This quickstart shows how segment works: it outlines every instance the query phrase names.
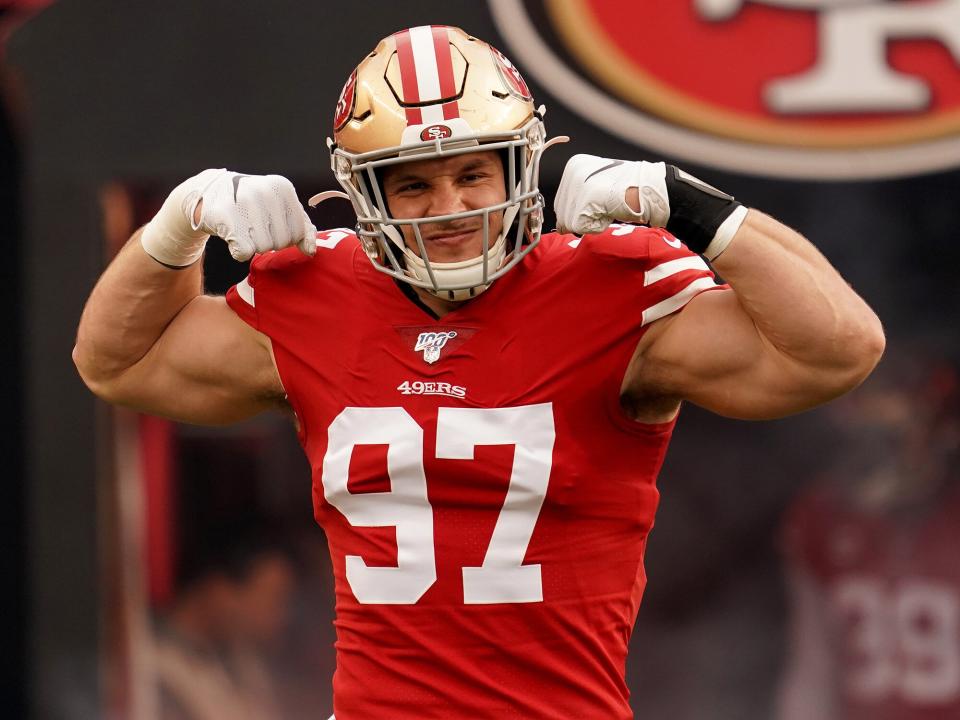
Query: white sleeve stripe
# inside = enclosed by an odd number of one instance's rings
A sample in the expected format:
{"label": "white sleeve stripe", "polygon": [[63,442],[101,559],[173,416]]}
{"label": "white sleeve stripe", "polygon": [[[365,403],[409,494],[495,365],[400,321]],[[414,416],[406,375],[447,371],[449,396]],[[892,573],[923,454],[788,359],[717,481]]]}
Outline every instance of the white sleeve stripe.
{"label": "white sleeve stripe", "polygon": [[236,288],[238,296],[248,304],[253,307],[255,307],[255,301],[254,290],[248,281],[248,277],[245,277],[242,281],[237,284]]}
{"label": "white sleeve stripe", "polygon": [[646,325],[678,310],[686,304],[695,296],[703,291],[717,286],[712,278],[698,278],[686,286],[683,290],[644,310],[642,314],[642,325]]}
{"label": "white sleeve stripe", "polygon": [[644,274],[644,287],[675,274],[687,270],[697,270],[708,271],[709,269],[707,265],[701,257],[694,255],[679,258],[662,263],[648,270]]}

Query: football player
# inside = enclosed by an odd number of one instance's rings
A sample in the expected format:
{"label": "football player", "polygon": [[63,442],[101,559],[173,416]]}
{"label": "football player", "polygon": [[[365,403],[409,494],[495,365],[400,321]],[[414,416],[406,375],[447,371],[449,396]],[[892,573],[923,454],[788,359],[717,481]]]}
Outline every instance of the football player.
{"label": "football player", "polygon": [[955,371],[944,362],[927,363],[913,358],[911,362],[889,363],[862,390],[834,408],[838,435],[843,438],[839,456],[822,478],[798,497],[790,509],[783,534],[792,609],[790,654],[780,696],[780,720],[927,720],[960,717],[960,569],[955,552],[960,543],[960,487],[957,462],[960,449],[960,389]]}
{"label": "football player", "polygon": [[[312,466],[314,514],[326,532],[336,577],[338,660],[333,682],[336,718],[630,718],[624,669],[628,641],[645,584],[643,553],[658,501],[656,479],[682,400],[738,418],[775,418],[823,403],[857,385],[876,364],[885,342],[878,318],[809,242],[775,220],[669,165],[577,155],[568,162],[555,202],[560,231],[541,235],[544,200],[538,189],[538,163],[549,145],[542,116],[518,70],[498,50],[456,28],[422,25],[383,39],[350,76],[337,103],[330,146],[333,171],[357,214],[357,229],[316,232],[287,180],[209,169],[177,186],[154,219],[134,236],[97,283],[82,317],[74,357],[85,383],[107,401],[194,423],[229,423],[275,407],[289,408]],[[201,257],[209,235],[223,237],[236,260],[252,259],[249,275],[223,298],[202,295]],[[712,262],[730,285],[718,285],[704,258]]]}

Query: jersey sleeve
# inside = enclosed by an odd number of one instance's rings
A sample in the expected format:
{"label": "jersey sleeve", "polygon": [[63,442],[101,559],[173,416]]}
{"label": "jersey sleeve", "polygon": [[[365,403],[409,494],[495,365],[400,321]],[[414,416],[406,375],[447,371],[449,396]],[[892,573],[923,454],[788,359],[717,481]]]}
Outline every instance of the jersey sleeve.
{"label": "jersey sleeve", "polygon": [[690,250],[680,241],[665,231],[647,231],[647,262],[644,270],[643,325],[647,325],[684,307],[689,301],[702,292],[719,288],[714,275],[703,258]]}
{"label": "jersey sleeve", "polygon": [[728,287],[719,284],[706,262],[666,230],[639,226],[614,224],[602,233],[570,241],[583,245],[577,250],[587,255],[583,267],[593,269],[597,274],[595,281],[600,287],[614,290],[619,297],[628,299],[641,314],[641,324],[646,326],[681,309],[701,292]]}
{"label": "jersey sleeve", "polygon": [[256,307],[256,289],[261,267],[264,261],[264,256],[259,255],[254,257],[250,264],[248,275],[242,280],[227,291],[226,296],[226,301],[229,307],[243,320],[255,329],[262,330]]}
{"label": "jersey sleeve", "polygon": [[[353,230],[338,228],[316,232],[317,255],[308,257],[294,247],[257,255],[251,261],[248,274],[243,280],[230,288],[226,294],[227,304],[240,318],[259,331],[272,337],[284,329],[277,326],[278,312],[289,314],[292,306],[297,305],[306,288],[320,294],[321,288],[317,278],[328,278],[331,273],[349,266],[349,262],[357,242]],[[265,313],[262,307],[269,307]]]}

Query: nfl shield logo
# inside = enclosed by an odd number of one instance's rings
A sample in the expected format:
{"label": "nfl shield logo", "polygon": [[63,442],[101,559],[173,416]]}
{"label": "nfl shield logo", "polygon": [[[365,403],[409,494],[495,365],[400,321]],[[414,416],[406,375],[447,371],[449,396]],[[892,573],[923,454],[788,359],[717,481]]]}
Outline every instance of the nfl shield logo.
{"label": "nfl shield logo", "polygon": [[414,349],[415,352],[423,351],[425,362],[432,364],[439,360],[442,349],[450,339],[457,337],[457,331],[445,331],[443,332],[423,332],[419,334]]}

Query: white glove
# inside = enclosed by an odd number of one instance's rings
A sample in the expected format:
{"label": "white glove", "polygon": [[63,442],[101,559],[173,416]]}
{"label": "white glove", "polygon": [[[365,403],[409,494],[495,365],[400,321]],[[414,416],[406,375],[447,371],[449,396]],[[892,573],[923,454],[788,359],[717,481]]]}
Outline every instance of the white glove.
{"label": "white glove", "polygon": [[[665,228],[670,215],[669,203],[665,178],[666,168],[665,163],[635,162],[616,160],[583,154],[579,154],[572,157],[566,164],[554,204],[559,230],[580,235],[603,232],[614,220]],[[625,202],[626,190],[637,186],[641,209],[636,214]]]}
{"label": "white glove", "polygon": [[[247,260],[255,254],[296,245],[304,253],[312,256],[316,249],[316,230],[306,214],[290,181],[279,175],[245,175],[221,169],[208,169],[182,183],[174,189],[157,214],[144,229],[140,239],[144,250],[155,259],[166,265],[180,267],[192,264],[202,255],[205,243],[212,233],[226,240],[231,256],[237,260]],[[199,224],[193,224],[194,210],[203,201]]]}

